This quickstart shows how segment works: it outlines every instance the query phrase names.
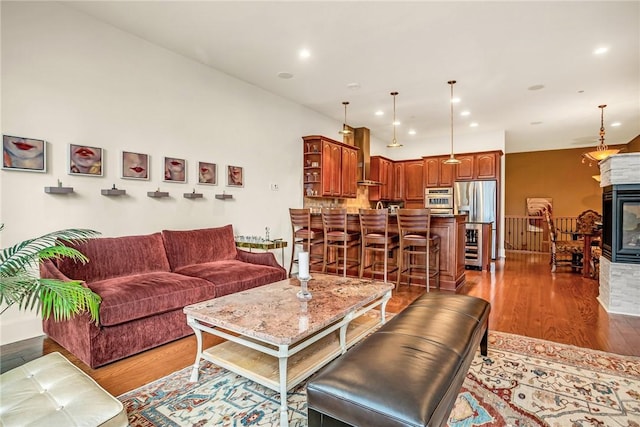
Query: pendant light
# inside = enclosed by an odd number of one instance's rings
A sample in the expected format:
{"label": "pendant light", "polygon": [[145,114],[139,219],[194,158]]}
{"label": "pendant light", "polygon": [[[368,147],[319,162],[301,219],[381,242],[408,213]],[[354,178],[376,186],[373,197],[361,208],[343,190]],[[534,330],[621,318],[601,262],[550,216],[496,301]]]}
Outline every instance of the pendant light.
{"label": "pendant light", "polygon": [[582,163],[589,162],[589,166],[591,166],[593,162],[598,162],[603,160],[607,158],[612,155],[616,154],[621,150],[615,149],[608,149],[608,147],[605,143],[605,133],[603,117],[604,108],[608,105],[600,105],[597,107],[601,109],[601,124],[599,134],[599,144],[596,148],[596,150],[585,153],[582,154]]}
{"label": "pendant light", "polygon": [[344,119],[343,126],[342,130],[339,131],[339,134],[343,135],[347,135],[351,134],[351,131],[347,125],[347,107],[349,104],[348,100],[341,103],[344,105]]}
{"label": "pendant light", "polygon": [[453,144],[453,86],[456,82],[455,80],[451,80],[447,82],[450,86],[450,139],[451,151],[450,158],[444,161],[445,164],[451,164],[453,165],[462,163],[454,157]]}
{"label": "pendant light", "polygon": [[398,94],[398,92],[392,92],[389,94],[393,96],[393,138],[392,143],[388,144],[387,147],[392,148],[396,148],[401,147],[404,145],[398,143],[396,137],[396,97]]}

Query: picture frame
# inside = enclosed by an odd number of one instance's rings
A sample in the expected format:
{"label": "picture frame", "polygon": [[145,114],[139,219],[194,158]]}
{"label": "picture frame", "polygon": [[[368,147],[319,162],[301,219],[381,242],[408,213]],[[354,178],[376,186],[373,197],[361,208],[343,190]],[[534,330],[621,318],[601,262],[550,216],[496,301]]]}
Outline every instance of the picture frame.
{"label": "picture frame", "polygon": [[187,166],[186,161],[187,160],[173,157],[164,157],[163,166],[163,172],[164,176],[163,181],[167,182],[186,183],[187,181]]}
{"label": "picture frame", "polygon": [[244,187],[244,178],[243,167],[228,165],[227,168],[227,186],[232,187]]}
{"label": "picture frame", "polygon": [[69,144],[68,159],[68,168],[67,173],[70,175],[97,176],[103,176],[103,149],[99,147],[94,147],[85,145],[73,144]]}
{"label": "picture frame", "polygon": [[197,165],[198,177],[198,184],[207,185],[217,185],[217,165],[214,163],[198,161]]}
{"label": "picture frame", "polygon": [[7,135],[3,135],[3,155],[2,170],[11,170],[46,173],[47,160],[47,145],[44,140],[22,137]]}
{"label": "picture frame", "polygon": [[127,151],[122,151],[121,160],[121,178],[125,179],[142,180],[150,180],[150,175],[149,169],[150,161],[150,156],[146,154]]}

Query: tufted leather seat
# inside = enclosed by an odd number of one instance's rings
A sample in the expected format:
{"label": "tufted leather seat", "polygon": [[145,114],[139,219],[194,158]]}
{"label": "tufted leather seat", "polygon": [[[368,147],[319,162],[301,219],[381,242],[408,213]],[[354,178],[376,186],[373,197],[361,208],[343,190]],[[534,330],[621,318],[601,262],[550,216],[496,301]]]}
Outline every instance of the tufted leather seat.
{"label": "tufted leather seat", "polygon": [[108,427],[128,426],[127,414],[121,402],[103,389],[96,382],[58,352],[48,354],[2,374],[0,378],[1,387],[0,394],[0,424],[4,427],[24,426],[35,427],[65,426]]}
{"label": "tufted leather seat", "polygon": [[308,427],[358,426],[445,426],[479,344],[483,355],[487,354],[489,303],[479,298],[463,295],[436,293],[425,293],[377,331],[317,373],[307,384]]}

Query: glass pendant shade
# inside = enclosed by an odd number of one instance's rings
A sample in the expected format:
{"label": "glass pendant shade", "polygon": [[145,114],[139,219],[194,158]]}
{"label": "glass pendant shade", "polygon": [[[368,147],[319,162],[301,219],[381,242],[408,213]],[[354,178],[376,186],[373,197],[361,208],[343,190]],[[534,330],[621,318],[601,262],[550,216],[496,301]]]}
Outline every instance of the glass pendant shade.
{"label": "glass pendant shade", "polygon": [[344,120],[342,129],[338,132],[340,133],[338,134],[345,135],[351,134],[351,131],[347,125],[347,107],[350,103],[346,101],[341,103],[344,105]]}
{"label": "glass pendant shade", "polygon": [[603,115],[604,109],[607,105],[600,105],[597,107],[601,109],[601,124],[599,134],[599,143],[595,150],[582,154],[582,162],[585,163],[588,161],[590,166],[595,162],[599,162],[619,152],[619,149],[609,149],[605,142],[604,135],[605,137],[605,132],[603,119]]}

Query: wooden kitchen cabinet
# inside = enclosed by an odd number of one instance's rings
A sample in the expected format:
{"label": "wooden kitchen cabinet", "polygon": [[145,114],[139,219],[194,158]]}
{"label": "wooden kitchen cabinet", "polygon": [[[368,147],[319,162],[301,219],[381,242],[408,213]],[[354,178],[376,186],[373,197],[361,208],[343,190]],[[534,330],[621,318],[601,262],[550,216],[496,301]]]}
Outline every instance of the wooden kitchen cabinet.
{"label": "wooden kitchen cabinet", "polygon": [[456,181],[462,181],[475,180],[498,179],[500,175],[500,163],[501,151],[493,151],[489,152],[462,154],[455,157],[462,162],[456,166]]}
{"label": "wooden kitchen cabinet", "polygon": [[476,179],[497,179],[499,178],[501,152],[495,152],[480,153],[476,154],[475,165],[476,163]]}
{"label": "wooden kitchen cabinet", "polygon": [[424,183],[425,187],[440,187],[440,168],[441,158],[437,157],[424,157]]}
{"label": "wooden kitchen cabinet", "polygon": [[303,184],[304,195],[308,197],[346,197],[355,198],[357,194],[357,148],[322,136],[303,136],[303,169],[304,173]]}
{"label": "wooden kitchen cabinet", "polygon": [[391,197],[394,183],[393,182],[393,161],[381,156],[371,156],[369,177],[371,180],[380,182],[381,186],[373,186],[369,187],[369,200],[375,202],[383,200],[391,200]]}
{"label": "wooden kitchen cabinet", "polygon": [[322,144],[323,159],[322,166],[323,171],[322,188],[322,196],[339,197],[341,194],[341,166],[342,154],[341,147],[323,139]]}
{"label": "wooden kitchen cabinet", "polygon": [[411,160],[409,161],[403,161],[404,167],[404,199],[409,205],[413,204],[408,202],[423,202],[424,198],[424,181],[423,177],[424,163],[422,160]]}
{"label": "wooden kitchen cabinet", "polygon": [[393,174],[393,190],[389,200],[398,201],[404,199],[404,183],[405,179],[404,177],[405,173],[404,163],[400,162],[395,162],[392,164]]}
{"label": "wooden kitchen cabinet", "polygon": [[475,162],[475,154],[470,154],[468,155],[458,155],[454,156],[461,162],[455,167],[455,175],[456,181],[466,181],[475,179],[475,172],[474,168]]}
{"label": "wooden kitchen cabinet", "polygon": [[342,191],[342,196],[345,197],[355,198],[357,195],[357,173],[358,153],[356,149],[346,147],[342,147],[342,175],[341,179]]}
{"label": "wooden kitchen cabinet", "polygon": [[448,156],[438,156],[436,157],[424,157],[424,175],[425,181],[424,183],[425,187],[453,187],[455,166],[443,163],[450,157]]}

